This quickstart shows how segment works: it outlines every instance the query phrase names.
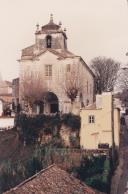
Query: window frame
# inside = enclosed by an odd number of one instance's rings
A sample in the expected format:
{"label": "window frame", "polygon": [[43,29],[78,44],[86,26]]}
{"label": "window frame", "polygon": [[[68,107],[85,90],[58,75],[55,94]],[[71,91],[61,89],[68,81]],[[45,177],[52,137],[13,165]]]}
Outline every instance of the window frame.
{"label": "window frame", "polygon": [[46,48],[52,48],[52,36],[51,35],[47,35],[46,38]]}
{"label": "window frame", "polygon": [[45,77],[52,77],[52,65],[50,64],[46,64],[45,67]]}
{"label": "window frame", "polygon": [[88,118],[88,123],[90,124],[94,124],[95,122],[95,115],[89,115]]}

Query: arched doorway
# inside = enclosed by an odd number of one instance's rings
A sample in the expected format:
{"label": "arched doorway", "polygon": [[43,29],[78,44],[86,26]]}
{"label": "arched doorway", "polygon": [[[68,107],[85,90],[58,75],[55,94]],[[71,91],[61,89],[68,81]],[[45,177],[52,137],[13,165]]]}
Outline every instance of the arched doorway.
{"label": "arched doorway", "polygon": [[59,106],[58,97],[56,96],[57,95],[52,92],[47,92],[44,98],[44,113],[57,113],[59,110]]}

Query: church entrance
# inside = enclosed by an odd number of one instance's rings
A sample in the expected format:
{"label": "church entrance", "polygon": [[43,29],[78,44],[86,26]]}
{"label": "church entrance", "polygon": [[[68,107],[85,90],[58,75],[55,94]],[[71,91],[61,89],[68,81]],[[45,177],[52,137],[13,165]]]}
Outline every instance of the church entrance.
{"label": "church entrance", "polygon": [[47,92],[44,99],[44,113],[48,113],[46,114],[53,113],[57,113],[59,110],[59,106],[58,99],[56,95],[57,94],[55,94],[51,92]]}
{"label": "church entrance", "polygon": [[51,104],[50,110],[51,108],[51,113],[59,112],[58,111],[58,104]]}

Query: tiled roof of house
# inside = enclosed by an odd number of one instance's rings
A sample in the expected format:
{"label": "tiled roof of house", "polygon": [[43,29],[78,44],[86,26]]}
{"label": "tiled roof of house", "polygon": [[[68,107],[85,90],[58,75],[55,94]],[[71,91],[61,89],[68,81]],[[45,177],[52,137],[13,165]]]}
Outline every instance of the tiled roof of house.
{"label": "tiled roof of house", "polygon": [[92,110],[96,109],[96,103],[92,103],[94,104],[91,104],[85,107],[84,109],[88,110]]}
{"label": "tiled roof of house", "polygon": [[34,50],[36,45],[34,45],[36,44],[32,45],[23,49],[22,50],[22,56],[33,56]]}
{"label": "tiled roof of house", "polygon": [[62,170],[55,165],[52,165],[36,174],[30,178],[20,184],[16,187],[4,193],[5,194],[100,194],[89,187],[82,183],[82,182],[66,172],[67,171]]}
{"label": "tiled roof of house", "polygon": [[0,87],[12,87],[12,82],[5,80],[6,81],[1,81],[0,83]]}

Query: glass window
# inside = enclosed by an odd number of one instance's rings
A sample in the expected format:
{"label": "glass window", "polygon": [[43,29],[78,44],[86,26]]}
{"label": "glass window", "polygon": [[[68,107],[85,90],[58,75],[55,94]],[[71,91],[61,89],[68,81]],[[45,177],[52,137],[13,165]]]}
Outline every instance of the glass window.
{"label": "glass window", "polygon": [[95,123],[95,116],[93,115],[89,115],[88,122],[91,123]]}
{"label": "glass window", "polygon": [[52,74],[52,65],[46,65],[45,68],[45,76],[50,76],[51,78]]}

